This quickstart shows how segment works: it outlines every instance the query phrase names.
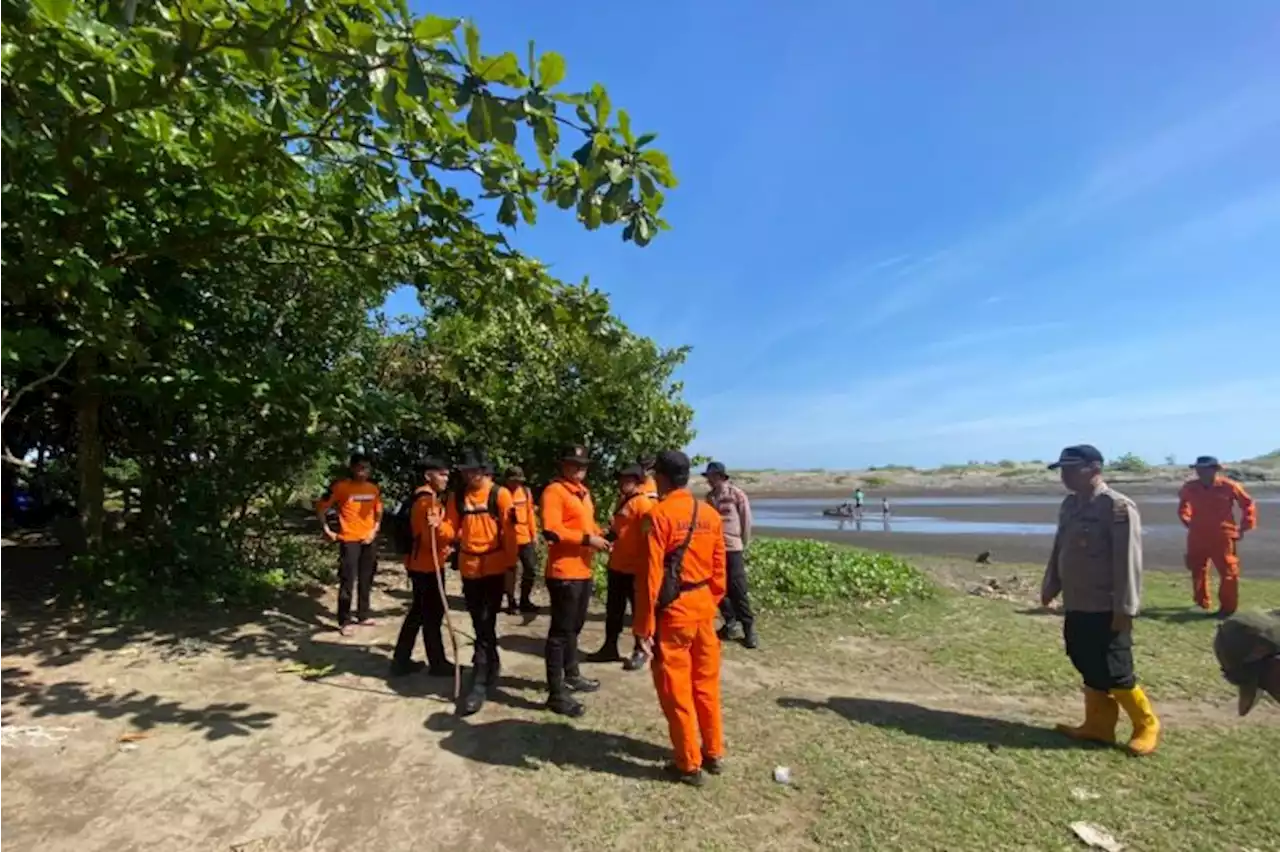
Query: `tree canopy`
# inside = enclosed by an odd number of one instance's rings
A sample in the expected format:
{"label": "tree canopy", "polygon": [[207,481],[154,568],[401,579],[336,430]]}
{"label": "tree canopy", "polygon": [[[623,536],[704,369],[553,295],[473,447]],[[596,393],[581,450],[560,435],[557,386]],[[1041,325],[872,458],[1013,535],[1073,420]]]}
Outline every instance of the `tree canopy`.
{"label": "tree canopy", "polygon": [[[546,469],[559,442],[585,439],[606,464],[689,438],[691,414],[671,377],[684,350],[665,351],[624,328],[598,291],[557,281],[535,260],[512,250],[502,230],[534,224],[542,206],[570,211],[586,229],[617,228],[623,239],[644,247],[663,229],[664,191],[676,185],[668,159],[599,86],[569,91],[565,59],[551,51],[492,52],[470,21],[410,13],[403,1],[340,0],[3,0],[3,336],[6,475],[38,465],[44,482],[61,482],[77,504],[85,548],[102,564],[144,546],[179,582],[197,558],[252,562],[272,512],[331,455],[358,444],[378,453],[395,476],[418,454],[480,444],[500,460]],[[393,287],[418,287],[425,315],[408,329],[368,320]]]}

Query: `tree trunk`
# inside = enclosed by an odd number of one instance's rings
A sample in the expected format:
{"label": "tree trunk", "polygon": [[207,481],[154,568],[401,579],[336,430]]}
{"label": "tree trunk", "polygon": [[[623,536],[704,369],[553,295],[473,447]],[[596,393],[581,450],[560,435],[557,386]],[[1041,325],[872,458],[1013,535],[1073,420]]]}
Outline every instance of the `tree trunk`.
{"label": "tree trunk", "polygon": [[92,552],[98,550],[102,542],[104,522],[104,450],[100,428],[101,394],[96,388],[96,352],[85,346],[76,355],[77,470],[78,483],[77,508],[83,540],[83,549]]}

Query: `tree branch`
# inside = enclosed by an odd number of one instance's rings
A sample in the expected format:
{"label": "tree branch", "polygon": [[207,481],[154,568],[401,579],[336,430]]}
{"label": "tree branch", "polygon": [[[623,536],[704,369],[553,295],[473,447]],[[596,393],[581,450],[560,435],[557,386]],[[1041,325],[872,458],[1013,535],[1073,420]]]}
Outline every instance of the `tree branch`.
{"label": "tree branch", "polygon": [[81,344],[77,343],[71,347],[64,358],[52,372],[18,389],[11,395],[5,392],[5,406],[0,414],[0,424],[14,408],[21,397],[25,394],[57,378],[75,354]]}

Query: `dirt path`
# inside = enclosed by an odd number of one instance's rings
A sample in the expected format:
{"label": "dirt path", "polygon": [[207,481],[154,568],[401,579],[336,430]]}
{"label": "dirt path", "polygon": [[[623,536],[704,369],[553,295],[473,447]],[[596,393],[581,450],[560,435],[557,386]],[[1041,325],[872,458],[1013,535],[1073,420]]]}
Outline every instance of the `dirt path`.
{"label": "dirt path", "polygon": [[[499,694],[479,715],[461,724],[451,716],[450,683],[415,677],[389,682],[383,678],[405,596],[395,569],[385,565],[376,599],[380,625],[346,640],[332,630],[330,599],[304,600],[245,625],[209,622],[127,634],[106,626],[52,622],[47,616],[6,614],[3,668],[3,830],[11,850],[334,850],[591,848],[593,836],[612,836],[618,848],[700,848],[677,831],[688,811],[709,808],[699,819],[732,827],[733,836],[812,848],[788,803],[780,802],[764,777],[741,781],[759,805],[746,814],[741,801],[665,785],[661,768],[667,757],[665,729],[648,676],[627,674],[613,666],[592,666],[605,688],[590,698],[588,717],[571,724],[543,712],[541,644],[547,622],[503,616],[504,676]],[[827,708],[854,719],[915,718],[922,726],[969,727],[971,737],[1039,738],[1044,718],[1075,711],[1074,696],[1031,699],[981,694],[890,644],[833,636],[822,647],[766,649],[755,656],[735,646],[727,648],[724,678],[729,746],[763,769],[785,758],[771,740],[782,711]],[[1220,707],[1166,706],[1164,711],[1180,724],[1235,725]],[[660,786],[670,830],[629,813],[630,802]],[[300,666],[334,666],[331,673],[310,682],[295,671]],[[597,647],[601,627],[597,611],[584,636],[584,649]],[[455,600],[454,622],[469,635],[469,625]]]}

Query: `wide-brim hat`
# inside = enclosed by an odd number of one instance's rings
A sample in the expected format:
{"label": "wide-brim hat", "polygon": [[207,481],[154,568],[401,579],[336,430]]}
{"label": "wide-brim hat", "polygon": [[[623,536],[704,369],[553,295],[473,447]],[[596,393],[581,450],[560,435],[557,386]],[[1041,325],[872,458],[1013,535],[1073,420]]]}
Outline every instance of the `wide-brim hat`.
{"label": "wide-brim hat", "polygon": [[644,469],[640,464],[633,464],[625,466],[618,470],[616,477],[619,479],[632,478],[642,482],[646,477]]}
{"label": "wide-brim hat", "polygon": [[560,462],[584,465],[590,465],[590,460],[586,446],[580,445],[572,445],[563,451],[560,458]]}
{"label": "wide-brim hat", "polygon": [[503,480],[523,482],[526,480],[525,474],[522,468],[518,466],[510,466],[504,470]]}
{"label": "wide-brim hat", "polygon": [[488,471],[490,466],[486,456],[483,452],[474,450],[466,450],[457,464],[457,469],[462,471],[473,470]]}

